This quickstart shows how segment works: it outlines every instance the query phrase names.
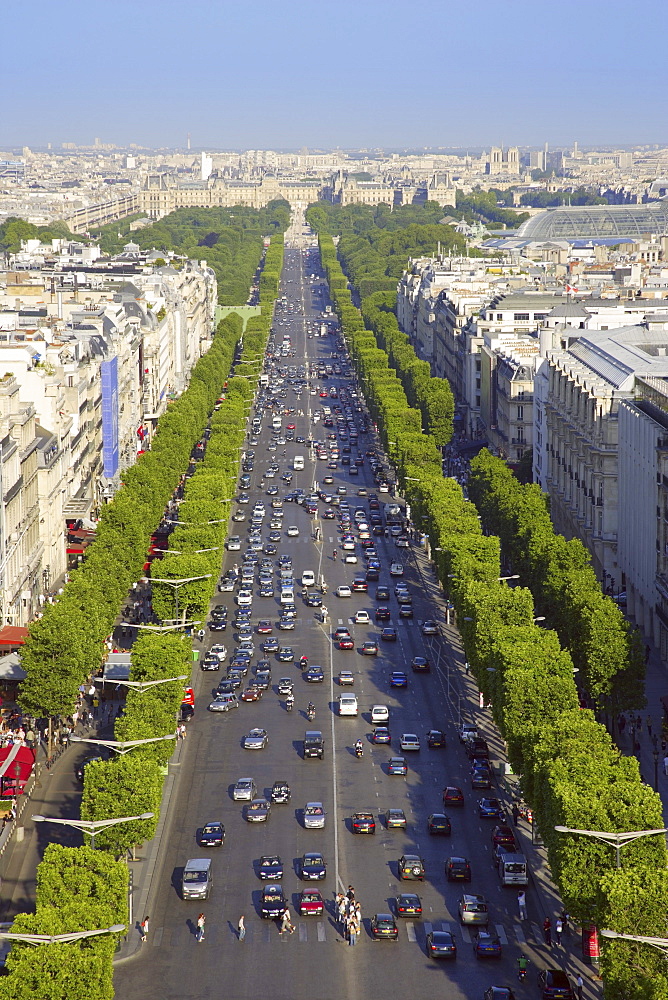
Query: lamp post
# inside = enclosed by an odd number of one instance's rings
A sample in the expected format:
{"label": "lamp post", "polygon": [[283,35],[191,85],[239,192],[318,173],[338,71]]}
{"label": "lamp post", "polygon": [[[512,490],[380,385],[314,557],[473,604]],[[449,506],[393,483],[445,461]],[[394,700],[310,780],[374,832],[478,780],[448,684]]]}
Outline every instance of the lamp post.
{"label": "lamp post", "polygon": [[[179,615],[178,596],[179,588],[188,583],[210,578],[213,574],[209,573],[190,578],[171,579],[169,578],[152,578],[152,583],[161,583],[170,586],[174,589],[175,602],[176,620],[178,621]],[[188,522],[177,521],[178,524],[183,524]],[[222,523],[219,521],[214,522],[205,522],[208,523]]]}
{"label": "lamp post", "polygon": [[110,683],[117,685],[125,686],[133,689],[137,691],[141,694],[153,687],[158,685],[175,681],[180,681],[188,679],[188,675],[179,675],[179,676],[146,681],[117,680],[113,679],[95,678],[95,683]]}
{"label": "lamp post", "polygon": [[82,742],[109,747],[120,755],[124,755],[139,746],[150,744],[156,742],[171,740],[176,739],[176,733],[172,733],[158,737],[128,741],[118,741],[87,738],[71,735],[70,742]]}
{"label": "lamp post", "polygon": [[519,579],[519,574],[511,574],[513,575],[504,576],[497,578],[498,582],[502,582],[512,580]]}
{"label": "lamp post", "polygon": [[654,772],[654,791],[658,793],[658,773],[659,751],[656,745],[653,750]]}
{"label": "lamp post", "polygon": [[639,839],[650,836],[665,834],[668,832],[668,828],[634,831],[615,833],[599,831],[576,829],[560,825],[555,825],[554,830],[560,833],[564,833],[587,836],[615,846],[616,854],[616,866],[619,870],[621,866],[620,852],[623,847]]}
{"label": "lamp post", "polygon": [[37,814],[32,817],[34,822],[46,822],[73,827],[83,833],[90,835],[91,839],[91,849],[95,849],[95,836],[100,831],[122,823],[140,820],[148,820],[154,818],[154,813],[150,812],[146,812],[136,816],[113,818],[104,820],[92,821],[45,817],[44,815]]}
{"label": "lamp post", "polygon": [[115,924],[105,928],[73,932],[56,935],[27,934],[7,932],[0,932],[0,938],[38,946],[44,944],[69,943],[95,936],[110,934],[119,934],[126,930],[125,925]]}
{"label": "lamp post", "polygon": [[194,625],[201,625],[202,621],[181,621],[167,620],[168,622],[160,625],[152,624],[143,624],[128,622],[120,622],[121,625],[129,628],[140,629],[157,632],[162,632],[179,630]]}
{"label": "lamp post", "polygon": [[608,929],[602,929],[600,932],[601,936],[608,939],[615,939],[629,941],[648,945],[656,948],[663,953],[664,958],[668,959],[668,939],[655,937],[628,934],[616,932]]}

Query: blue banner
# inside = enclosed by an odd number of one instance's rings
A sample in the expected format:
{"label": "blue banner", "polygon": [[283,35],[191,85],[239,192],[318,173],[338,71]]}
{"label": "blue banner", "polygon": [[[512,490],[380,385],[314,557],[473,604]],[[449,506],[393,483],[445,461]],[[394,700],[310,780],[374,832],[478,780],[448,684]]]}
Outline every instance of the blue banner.
{"label": "blue banner", "polygon": [[101,366],[102,408],[102,421],[104,477],[111,478],[116,475],[119,465],[119,444],[118,421],[119,412],[118,397],[118,365],[117,356],[107,361],[102,361]]}

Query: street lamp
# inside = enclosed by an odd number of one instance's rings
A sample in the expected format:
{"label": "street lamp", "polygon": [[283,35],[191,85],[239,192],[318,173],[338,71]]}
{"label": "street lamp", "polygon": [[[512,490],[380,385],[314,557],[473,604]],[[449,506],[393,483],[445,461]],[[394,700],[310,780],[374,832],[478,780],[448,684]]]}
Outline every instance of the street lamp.
{"label": "street lamp", "polygon": [[539,617],[535,617],[532,619],[533,623],[541,622],[546,620],[546,616],[537,616]]}
{"label": "street lamp", "polygon": [[138,691],[139,693],[143,693],[147,690],[157,685],[179,680],[179,681],[188,679],[188,675],[180,675],[176,677],[164,678],[155,680],[145,681],[118,680],[106,678],[95,678],[94,683],[111,683],[115,685],[120,685],[128,687]]}
{"label": "street lamp", "polygon": [[517,579],[519,579],[519,574],[512,574],[514,575],[504,576],[497,578],[497,581],[500,582]]}
{"label": "street lamp", "polygon": [[82,742],[105,746],[115,751],[120,755],[124,755],[138,746],[150,744],[156,742],[171,740],[176,738],[176,733],[172,733],[158,737],[128,741],[118,741],[87,738],[71,735],[70,742]]}
{"label": "street lamp", "polygon": [[646,944],[656,948],[661,951],[666,959],[668,959],[668,939],[662,938],[619,933],[608,929],[601,929],[600,933],[602,937],[610,939],[616,939],[629,941],[637,943]]}
{"label": "street lamp", "polygon": [[614,844],[616,851],[616,867],[620,869],[621,865],[620,853],[621,848],[638,839],[668,833],[668,828],[634,831],[615,833],[577,829],[575,829],[560,825],[554,825],[555,832],[573,834],[588,836],[602,841],[609,844]]}
{"label": "street lamp", "polygon": [[120,933],[126,930],[125,925],[116,924],[106,928],[73,932],[56,935],[27,934],[7,932],[0,932],[0,938],[35,945],[62,943],[68,943],[99,935]]}
{"label": "street lamp", "polygon": [[[213,574],[210,573],[190,578],[182,578],[178,579],[170,578],[151,578],[151,583],[161,583],[174,587],[176,619],[178,621],[179,616],[178,597],[178,591],[180,587],[188,583],[210,578]],[[219,522],[206,522],[209,523],[221,523]],[[180,524],[187,522],[175,522]]]}
{"label": "street lamp", "polygon": [[154,812],[146,812],[142,814],[134,816],[114,818],[104,820],[92,821],[45,817],[44,815],[37,814],[32,817],[34,822],[48,822],[72,827],[91,836],[91,849],[95,849],[95,837],[98,832],[107,828],[126,822],[141,820],[148,820],[154,817]]}
{"label": "street lamp", "polygon": [[130,622],[121,622],[120,624],[125,627],[137,629],[142,629],[155,632],[172,631],[178,630],[193,625],[201,625],[202,621],[176,621],[172,620],[167,624],[164,623],[160,625],[152,624],[142,624]]}

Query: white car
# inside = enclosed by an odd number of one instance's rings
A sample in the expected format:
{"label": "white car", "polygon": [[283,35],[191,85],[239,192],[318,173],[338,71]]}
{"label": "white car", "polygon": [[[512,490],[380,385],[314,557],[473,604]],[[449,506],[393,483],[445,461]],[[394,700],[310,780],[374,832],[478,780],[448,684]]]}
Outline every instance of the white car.
{"label": "white car", "polygon": [[344,598],[348,598],[352,596],[352,592],[350,586],[346,585],[340,585],[335,592],[337,597]]}
{"label": "white car", "polygon": [[420,751],[420,741],[417,735],[408,733],[403,733],[400,739],[400,749],[403,751]]}
{"label": "white car", "polygon": [[396,538],[395,543],[396,547],[409,548],[410,544],[409,538],[405,536],[401,536]]}
{"label": "white car", "polygon": [[370,624],[370,618],[369,613],[365,610],[358,610],[354,616],[353,620],[355,623],[359,623]]}
{"label": "white car", "polygon": [[347,564],[357,564],[359,558],[353,553],[346,553],[344,556],[342,561]]}
{"label": "white car", "polygon": [[227,547],[228,551],[241,551],[241,541],[239,535],[233,535],[228,538],[227,543]]}
{"label": "white car", "polygon": [[347,551],[354,551],[355,547],[355,541],[344,541],[341,545],[342,550]]}
{"label": "white car", "polygon": [[237,596],[237,602],[238,606],[242,607],[246,606],[247,607],[252,605],[253,599],[253,595],[251,590],[247,589],[242,589],[244,590],[240,590]]}
{"label": "white car", "polygon": [[373,705],[371,711],[371,724],[385,723],[389,721],[389,710],[387,706],[383,705]]}
{"label": "white car", "polygon": [[306,829],[320,829],[325,827],[325,811],[322,802],[307,802],[304,811],[304,825]]}
{"label": "white car", "polygon": [[287,528],[287,533],[288,537],[295,537],[299,536],[299,530],[297,526],[292,525]]}
{"label": "white car", "polygon": [[248,777],[249,778],[242,778],[237,781],[233,789],[233,797],[234,801],[252,801],[256,794],[256,787],[253,779]]}
{"label": "white car", "polygon": [[439,631],[438,626],[436,622],[432,620],[425,620],[422,626],[422,634],[426,636],[427,635],[438,635]]}
{"label": "white car", "polygon": [[393,562],[390,567],[390,572],[389,570],[391,576],[403,576],[404,570],[403,565],[397,562]]}

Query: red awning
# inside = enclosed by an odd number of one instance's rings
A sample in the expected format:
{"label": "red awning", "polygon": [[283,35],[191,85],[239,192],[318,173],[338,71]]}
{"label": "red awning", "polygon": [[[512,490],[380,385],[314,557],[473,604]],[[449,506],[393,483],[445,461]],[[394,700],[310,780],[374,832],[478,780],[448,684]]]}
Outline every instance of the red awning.
{"label": "red awning", "polygon": [[35,760],[35,754],[33,750],[20,744],[14,744],[0,749],[0,798],[11,798],[21,793],[32,772]]}
{"label": "red awning", "polygon": [[19,646],[25,643],[29,630],[25,627],[11,626],[7,625],[0,629],[0,646]]}

